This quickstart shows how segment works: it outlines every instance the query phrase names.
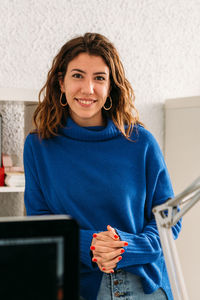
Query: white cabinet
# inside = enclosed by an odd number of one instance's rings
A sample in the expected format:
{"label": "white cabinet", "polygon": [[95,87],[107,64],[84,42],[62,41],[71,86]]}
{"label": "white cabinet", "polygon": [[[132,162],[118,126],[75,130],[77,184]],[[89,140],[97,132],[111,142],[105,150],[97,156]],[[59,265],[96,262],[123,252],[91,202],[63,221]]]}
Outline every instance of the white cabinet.
{"label": "white cabinet", "polygon": [[[12,155],[22,164],[23,148],[24,139],[31,128],[31,123],[32,115],[37,105],[38,101],[38,93],[39,91],[31,89],[2,88],[0,89],[0,112],[3,118],[3,149],[6,145],[6,152],[8,151]],[[0,187],[0,216],[15,215],[22,215],[24,212],[23,197],[24,187],[5,187]],[[17,133],[11,129],[15,129],[17,125]],[[16,153],[12,153],[16,150]]]}
{"label": "white cabinet", "polygon": [[[187,98],[166,100],[165,111],[165,124],[166,128],[165,143],[165,157],[172,181],[175,193],[176,194],[180,192],[191,183],[196,178],[200,175],[200,97],[189,97]],[[180,236],[176,242],[177,247],[189,296],[189,299],[195,300],[199,300],[200,266],[200,240],[199,236],[200,220],[200,202],[183,217],[183,227]]]}

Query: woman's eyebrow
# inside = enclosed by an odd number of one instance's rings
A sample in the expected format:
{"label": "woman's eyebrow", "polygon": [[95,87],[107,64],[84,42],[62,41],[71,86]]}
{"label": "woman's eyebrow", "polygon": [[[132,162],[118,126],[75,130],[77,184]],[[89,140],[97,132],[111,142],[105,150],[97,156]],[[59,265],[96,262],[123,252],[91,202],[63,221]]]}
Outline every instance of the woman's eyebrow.
{"label": "woman's eyebrow", "polygon": [[[86,74],[86,72],[80,69],[72,69],[71,72],[75,71]],[[102,72],[98,72],[92,73],[95,75],[101,75],[99,74],[109,75],[105,72],[101,71]]]}
{"label": "woman's eyebrow", "polygon": [[71,72],[75,71],[80,72],[86,74],[86,72],[80,69],[72,69]]}
{"label": "woman's eyebrow", "polygon": [[107,75],[107,72],[95,72],[94,75],[99,75],[100,74]]}

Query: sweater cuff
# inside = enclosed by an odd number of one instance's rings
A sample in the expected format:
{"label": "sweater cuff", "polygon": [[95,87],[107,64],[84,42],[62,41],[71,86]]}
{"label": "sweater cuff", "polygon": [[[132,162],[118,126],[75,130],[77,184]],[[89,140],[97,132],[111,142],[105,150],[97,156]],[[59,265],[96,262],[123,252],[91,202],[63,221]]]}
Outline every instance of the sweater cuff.
{"label": "sweater cuff", "polygon": [[117,265],[117,269],[131,266],[140,264],[140,265],[148,263],[152,263],[154,261],[160,256],[162,251],[158,240],[155,236],[150,243],[150,238],[148,238],[146,234],[143,233],[138,235],[124,232],[120,230],[116,229],[116,231],[122,241],[128,242],[128,246],[124,247],[125,252],[122,255],[122,259]]}

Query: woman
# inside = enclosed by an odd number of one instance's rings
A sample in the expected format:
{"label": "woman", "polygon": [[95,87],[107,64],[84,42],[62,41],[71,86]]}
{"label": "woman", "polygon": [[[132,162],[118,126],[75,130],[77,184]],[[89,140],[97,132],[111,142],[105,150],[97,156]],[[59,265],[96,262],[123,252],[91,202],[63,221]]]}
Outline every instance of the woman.
{"label": "woman", "polygon": [[[25,195],[25,203],[28,215],[49,214],[69,214],[80,223],[81,295],[82,299],[92,299],[105,300],[118,298],[123,299],[173,299],[168,279],[158,232],[152,212],[153,207],[164,202],[173,195],[171,184],[164,160],[159,147],[153,136],[140,123],[137,111],[134,105],[134,94],[131,86],[125,76],[123,67],[115,47],[103,35],[92,33],[69,40],[61,49],[53,61],[46,83],[40,93],[43,98],[39,103],[34,115],[36,130],[26,138],[24,150],[24,163],[26,180]],[[177,238],[180,228],[180,222],[173,229],[174,238]]]}

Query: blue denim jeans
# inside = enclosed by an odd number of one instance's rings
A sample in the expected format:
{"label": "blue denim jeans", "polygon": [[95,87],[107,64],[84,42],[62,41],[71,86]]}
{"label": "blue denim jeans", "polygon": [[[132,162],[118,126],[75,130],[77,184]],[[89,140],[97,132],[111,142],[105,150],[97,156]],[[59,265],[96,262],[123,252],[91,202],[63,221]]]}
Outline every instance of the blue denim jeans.
{"label": "blue denim jeans", "polygon": [[104,273],[98,294],[97,300],[119,300],[117,299],[124,300],[167,300],[167,297],[164,291],[160,288],[153,293],[151,294],[144,294],[142,286],[141,281],[139,277],[133,274],[126,272],[122,270],[118,270],[113,274],[106,274]]}

